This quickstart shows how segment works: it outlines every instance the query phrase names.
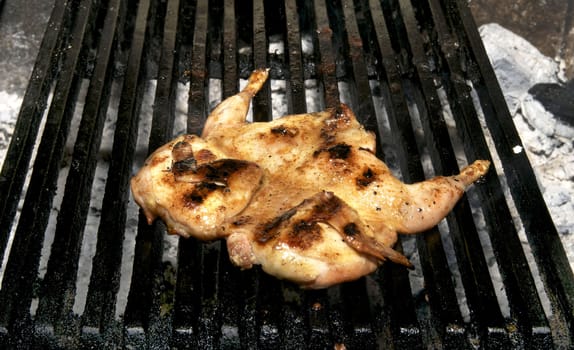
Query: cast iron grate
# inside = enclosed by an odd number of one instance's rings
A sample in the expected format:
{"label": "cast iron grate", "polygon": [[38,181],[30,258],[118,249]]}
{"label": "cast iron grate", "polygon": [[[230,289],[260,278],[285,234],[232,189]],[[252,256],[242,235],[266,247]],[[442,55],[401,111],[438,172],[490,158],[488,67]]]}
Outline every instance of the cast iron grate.
{"label": "cast iron grate", "polygon": [[[0,176],[0,251],[6,261],[0,293],[0,344],[4,347],[25,348],[132,347],[169,348],[291,348],[400,348],[546,348],[570,346],[574,329],[574,278],[525,153],[514,152],[521,144],[465,0],[370,0],[286,1],[56,0]],[[169,276],[162,260],[165,231],[160,222],[150,226],[139,216],[127,305],[121,317],[116,316],[125,233],[130,222],[128,182],[136,161],[141,106],[149,96],[143,92],[147,80],[157,79],[147,152],[154,150],[173,136],[178,84],[188,83],[187,132],[199,133],[210,108],[211,86],[220,86],[220,99],[234,94],[253,67],[271,67],[271,81],[284,83],[280,94],[268,86],[253,102],[253,120],[266,120],[274,114],[272,99],[281,96],[286,113],[299,113],[336,104],[340,100],[350,105],[365,125],[379,135],[379,154],[409,183],[435,174],[452,174],[471,159],[493,159],[496,165],[456,208],[443,225],[415,238],[405,237],[398,247],[416,259],[422,282],[401,267],[388,264],[366,278],[322,291],[304,291],[254,270],[241,272],[230,264],[223,244],[179,240],[175,275]],[[75,314],[78,266],[99,155],[104,125],[113,83],[121,85],[113,142],[109,157],[94,254],[84,310]],[[71,133],[76,139],[64,185],[57,186]],[[46,235],[53,229],[45,274],[40,279],[39,267]],[[78,100],[84,103],[77,131],[70,128]],[[533,258],[530,266],[518,234],[525,232]],[[498,286],[491,277],[493,270],[487,260],[495,260],[502,282]],[[83,81],[89,84],[85,95],[79,93]],[[50,215],[55,202],[57,215]]]}

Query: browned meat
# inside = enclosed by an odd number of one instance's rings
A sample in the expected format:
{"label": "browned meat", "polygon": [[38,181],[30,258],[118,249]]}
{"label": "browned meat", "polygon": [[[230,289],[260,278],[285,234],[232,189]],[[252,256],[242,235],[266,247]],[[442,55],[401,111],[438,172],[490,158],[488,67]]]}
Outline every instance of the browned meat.
{"label": "browned meat", "polygon": [[180,136],[152,153],[131,184],[134,197],[151,223],[158,216],[165,222],[170,232],[203,240],[226,239],[231,261],[243,269],[258,264],[269,274],[293,281],[307,288],[321,288],[360,277],[373,271],[386,259],[411,267],[406,257],[392,249],[398,233],[417,233],[433,227],[451,210],[468,186],[485,174],[489,166],[489,161],[477,160],[452,177],[438,177],[419,183],[407,185],[395,178],[384,163],[375,156],[375,136],[360,125],[351,110],[343,104],[322,112],[287,116],[270,122],[248,123],[245,119],[251,99],[267,79],[267,70],[257,70],[252,74],[246,89],[222,102],[210,115],[201,136],[189,135]]}

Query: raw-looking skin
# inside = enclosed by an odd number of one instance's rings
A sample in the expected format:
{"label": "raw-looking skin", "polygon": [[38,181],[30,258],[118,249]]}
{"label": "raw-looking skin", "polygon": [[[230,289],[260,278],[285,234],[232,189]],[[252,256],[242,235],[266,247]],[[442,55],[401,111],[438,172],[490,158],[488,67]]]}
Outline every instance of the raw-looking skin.
{"label": "raw-looking skin", "polygon": [[182,135],[156,150],[130,183],[134,197],[151,224],[158,216],[166,223],[169,233],[205,240],[226,239],[228,251],[232,262],[245,270],[258,263],[268,274],[295,282],[306,288],[322,288],[370,274],[386,259],[412,268],[408,259],[392,248],[397,239],[397,233],[417,233],[433,227],[448,214],[468,186],[485,174],[489,166],[489,161],[478,160],[463,169],[458,175],[436,178],[413,184],[404,184],[392,175],[386,165],[375,156],[375,136],[360,125],[351,110],[343,104],[322,112],[287,116],[270,122],[250,123],[245,120],[251,100],[267,79],[268,70],[255,70],[242,91],[219,104],[207,119],[202,135]]}

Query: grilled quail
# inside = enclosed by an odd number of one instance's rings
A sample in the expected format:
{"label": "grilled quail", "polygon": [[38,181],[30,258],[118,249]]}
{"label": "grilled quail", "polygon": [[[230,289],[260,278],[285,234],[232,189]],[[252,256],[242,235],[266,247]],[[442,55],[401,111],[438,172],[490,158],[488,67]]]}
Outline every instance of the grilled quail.
{"label": "grilled quail", "polygon": [[360,125],[352,111],[344,104],[316,113],[286,116],[270,122],[250,123],[245,120],[251,100],[267,79],[267,70],[257,70],[251,76],[246,87],[217,106],[206,121],[202,135],[183,135],[156,150],[131,182],[134,198],[144,211],[149,223],[159,216],[166,224],[169,232],[202,240],[225,239],[231,261],[245,270],[257,264],[272,275],[295,282],[306,288],[324,288],[337,283],[353,280],[372,272],[386,259],[411,267],[408,259],[392,248],[397,239],[397,233],[417,233],[432,227],[448,214],[468,186],[485,174],[489,166],[489,161],[478,160],[463,169],[457,176],[439,177],[413,184],[404,184],[391,174],[387,166],[375,156],[375,136]]}

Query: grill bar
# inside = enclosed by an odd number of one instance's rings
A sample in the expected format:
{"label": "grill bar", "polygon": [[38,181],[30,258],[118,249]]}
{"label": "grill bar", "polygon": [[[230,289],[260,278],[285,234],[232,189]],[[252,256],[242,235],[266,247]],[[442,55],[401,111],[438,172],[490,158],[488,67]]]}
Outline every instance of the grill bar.
{"label": "grill bar", "polygon": [[[521,143],[505,103],[500,103],[504,100],[499,86],[491,83],[497,80],[491,65],[477,64],[482,80],[481,88],[477,88],[478,94],[482,97],[491,99],[493,103],[489,105],[482,103],[486,121],[491,131],[502,160],[506,163],[505,171],[511,171],[513,180],[521,183],[521,186],[511,186],[511,192],[522,219],[523,223],[527,227],[526,232],[543,278],[546,284],[546,290],[561,311],[561,317],[565,318],[570,336],[574,336],[574,283],[565,252],[544,202],[536,181],[535,175],[525,154],[514,157],[512,150],[514,146]],[[460,12],[460,20],[456,24],[459,29],[463,28],[468,35],[469,54],[480,63],[489,62],[477,31],[468,30],[474,23],[468,8],[449,1],[449,10]],[[490,84],[495,85],[490,89],[486,89]],[[508,134],[500,131],[509,130]]]}
{"label": "grill bar", "polygon": [[135,146],[138,130],[138,116],[143,89],[144,63],[144,55],[146,43],[146,35],[149,25],[147,20],[153,7],[145,0],[139,3],[130,53],[127,62],[125,77],[123,83],[119,105],[114,137],[111,162],[109,168],[102,205],[101,217],[97,234],[97,243],[84,313],[81,321],[83,342],[92,346],[101,346],[104,342],[103,337],[110,336],[113,332],[115,305],[115,296],[119,287],[119,273],[126,220],[126,210],[129,192],[128,183],[134,156]]}
{"label": "grill bar", "polygon": [[[92,79],[86,95],[85,105],[78,133],[67,181],[55,231],[52,251],[43,283],[44,287],[36,315],[38,324],[48,326],[42,331],[54,331],[59,334],[68,334],[77,328],[70,318],[76,291],[76,280],[80,250],[89,209],[91,186],[94,179],[97,161],[97,155],[100,145],[111,90],[113,67],[113,61],[115,54],[120,23],[125,14],[125,9],[121,7],[120,1],[110,2],[110,9],[106,16],[99,46],[97,50],[97,61],[93,74],[102,79]],[[49,329],[51,324],[56,326],[54,330]],[[37,329],[38,334],[43,332]]]}
{"label": "grill bar", "polygon": [[[542,306],[535,292],[535,287],[533,279],[527,269],[518,267],[527,265],[525,257],[515,253],[520,243],[516,232],[503,226],[502,222],[510,222],[510,213],[504,204],[500,205],[493,204],[489,211],[484,215],[495,222],[490,224],[501,228],[504,227],[504,232],[496,232],[497,228],[492,230],[491,240],[500,240],[496,246],[507,246],[507,251],[498,253],[497,258],[502,259],[511,258],[515,261],[498,262],[506,281],[506,290],[512,309],[514,306],[519,325],[524,327],[525,341],[535,347],[545,347],[549,346],[547,337],[549,329],[543,314]],[[468,92],[468,87],[464,81],[452,79],[444,83],[449,84],[448,91],[456,94],[455,103],[452,107],[455,117],[459,115],[469,115],[469,119],[476,119],[476,113]],[[442,51],[453,72],[454,78],[462,72],[458,62],[455,62],[456,54],[456,38],[450,36],[445,26],[444,19],[439,17],[435,23],[439,23],[438,30],[438,39],[449,43]],[[431,4],[432,15],[441,16],[439,4]],[[531,335],[539,339],[529,339],[534,328],[547,330]],[[530,315],[520,315],[519,313],[527,309],[525,305],[529,305]],[[481,147],[476,149],[487,149],[483,138]],[[480,136],[475,133],[475,138],[480,145]],[[475,123],[468,128],[473,129],[480,126]],[[468,156],[486,156],[483,154],[474,154]],[[514,272],[506,271],[505,267],[509,267]],[[495,211],[501,216],[497,221]],[[490,198],[486,195],[482,199]],[[450,59],[451,55],[455,57]],[[501,190],[500,186],[497,190]]]}
{"label": "grill bar", "polygon": [[[456,296],[450,275],[439,232],[436,228],[424,234],[417,236],[416,240],[426,281],[430,281],[429,285],[436,286],[428,289],[428,296],[432,311],[439,314],[435,316],[431,313],[432,324],[435,325],[437,334],[443,338],[444,343],[454,347],[462,345],[464,341],[464,329],[460,328],[462,318],[456,300]],[[393,120],[391,117],[391,128],[396,136],[396,142],[401,145],[407,145],[403,150],[399,150],[399,158],[404,159],[401,169],[404,178],[407,182],[420,181],[425,177],[416,145],[417,145],[410,118],[399,119]],[[405,25],[408,34],[408,19],[405,17]],[[401,116],[408,117],[406,112]],[[412,66],[405,69],[412,70]],[[419,114],[425,115],[424,111]],[[431,307],[434,302],[434,308]],[[395,25],[403,25],[398,23]]]}
{"label": "grill bar", "polygon": [[[327,291],[319,292],[321,309],[317,311],[323,313],[321,320],[324,333],[330,332],[331,337],[321,340],[337,344],[348,344],[352,347],[372,347],[373,340],[370,322],[370,313],[368,309],[354,302],[354,297],[359,297],[360,293],[364,293],[364,281],[357,283],[352,283],[346,286],[335,286]],[[341,17],[341,3],[329,1],[324,2],[316,0],[314,6],[315,31],[317,36],[314,44],[319,51],[319,66],[318,77],[322,87],[325,106],[336,106],[342,96],[341,82],[348,83],[350,80],[343,62],[345,62],[345,46],[341,37],[342,31],[339,31],[344,24],[340,18],[329,16],[336,9]],[[360,337],[356,336],[361,333]]]}
{"label": "grill bar", "polygon": [[[147,226],[144,219],[141,215],[137,238],[135,254],[138,260],[134,266],[132,277],[132,283],[124,317],[126,326],[126,346],[140,347],[149,344],[156,347],[169,342],[167,335],[171,333],[171,323],[167,321],[161,310],[160,301],[154,296],[163,292],[163,266],[161,261],[163,245],[164,226],[155,222],[153,226]],[[154,109],[149,142],[148,154],[172,137],[175,117],[175,101],[179,72],[177,63],[178,53],[176,49],[179,38],[181,4],[179,0],[172,0],[166,3],[165,13],[166,19],[162,29],[161,49],[158,67],[158,77],[156,91],[154,99]],[[157,8],[158,13],[165,10]]]}
{"label": "grill bar", "polygon": [[287,0],[285,3],[285,10],[287,38],[288,62],[287,63],[289,68],[287,78],[287,82],[290,89],[289,109],[288,110],[289,114],[297,114],[306,112],[307,108],[305,104],[305,95],[304,79],[301,42],[302,39],[298,14],[297,4],[295,0]]}
{"label": "grill bar", "polygon": [[338,87],[336,76],[337,65],[335,56],[335,50],[333,47],[332,38],[333,32],[329,25],[329,23],[326,6],[322,6],[319,2],[320,0],[313,1],[314,7],[315,30],[317,37],[316,43],[320,52],[319,72],[323,90],[324,90],[325,106],[333,106],[337,105],[339,96]]}
{"label": "grill bar", "polygon": [[[515,155],[511,148],[520,143],[465,2],[453,0],[337,0],[233,1],[78,0],[57,3],[31,80],[2,172],[1,250],[6,248],[12,225],[16,226],[0,294],[0,345],[58,348],[96,347],[207,348],[330,348],[339,344],[351,348],[467,348],[472,347],[547,348],[567,346],[572,338],[574,280],[554,225],[551,221],[525,154]],[[160,221],[148,226],[142,213],[134,218],[129,209],[129,178],[140,159],[174,136],[181,83],[188,89],[187,132],[200,134],[209,111],[223,98],[234,94],[253,68],[269,66],[271,78],[253,104],[253,120],[262,121],[277,117],[274,103],[292,114],[335,106],[340,100],[350,105],[364,125],[378,135],[377,153],[407,182],[419,181],[433,174],[454,174],[462,164],[477,158],[496,159],[503,165],[494,169],[457,206],[442,225],[416,237],[403,237],[396,248],[413,257],[418,267],[415,273],[389,263],[363,279],[319,291],[304,291],[290,283],[277,280],[256,269],[243,272],[230,264],[225,242],[204,243],[183,239],[173,243],[165,238],[165,227]],[[91,197],[112,83],[122,84],[112,149],[85,308],[79,316],[73,312],[78,264]],[[115,318],[121,274],[122,250],[129,240],[124,236],[129,222],[138,221],[127,303],[122,318]],[[14,218],[50,88],[54,91],[18,223]],[[527,236],[553,313],[547,315],[517,234],[523,228]],[[38,269],[52,205],[59,207],[45,275],[40,280]],[[493,282],[482,243],[486,238],[491,244],[503,280],[500,288]],[[145,150],[136,147],[148,133],[139,109],[153,100],[153,112]],[[69,172],[60,170],[67,138],[76,138]],[[73,116],[81,80],[89,81],[81,116]],[[177,244],[176,266],[163,259],[169,244]],[[144,93],[150,78],[156,81],[154,96]],[[499,176],[505,176],[512,198],[506,198]],[[77,132],[69,129],[72,118],[81,118]],[[513,204],[521,219],[517,221],[510,215]],[[58,190],[63,192],[61,204],[53,200]],[[56,190],[56,182],[66,178],[65,187]],[[497,148],[488,148],[487,137],[492,137]],[[483,130],[480,120],[483,116],[489,130]]]}
{"label": "grill bar", "polygon": [[[300,21],[298,14],[298,6],[295,0],[288,0],[280,10],[284,12],[281,29],[287,33],[283,35],[285,53],[280,68],[286,82],[287,108],[287,113],[302,113],[306,112],[304,78],[302,69],[302,55]],[[308,309],[306,305],[305,294],[299,289],[287,283],[281,283],[282,303],[280,327],[281,335],[280,343],[289,344],[293,346],[302,348],[308,345],[307,341],[309,337],[309,325],[306,313]]]}
{"label": "grill bar", "polygon": [[26,173],[28,168],[36,138],[47,103],[48,97],[53,81],[58,75],[59,57],[71,29],[70,24],[70,13],[71,1],[60,1],[54,7],[40,49],[24,98],[9,148],[6,154],[2,169],[2,181],[0,181],[0,205],[2,210],[0,220],[0,256],[4,257],[5,250],[22,189],[26,178],[20,175]]}
{"label": "grill bar", "polygon": [[[402,14],[408,24],[405,29],[410,38],[410,48],[412,56],[417,58],[414,69],[422,86],[421,97],[425,100],[421,105],[425,108],[421,113],[421,121],[425,130],[425,141],[429,148],[430,156],[437,173],[450,174],[454,173],[458,170],[453,149],[450,143],[445,123],[441,116],[442,112],[441,102],[436,90],[433,73],[429,68],[423,45],[419,37],[414,16],[413,10],[408,4],[402,3]],[[457,248],[459,266],[463,277],[470,277],[474,273],[482,277],[480,281],[466,281],[467,286],[465,290],[472,311],[483,318],[482,323],[484,327],[481,332],[494,328],[502,319],[495,297],[491,281],[488,277],[488,272],[483,256],[469,257],[464,240],[472,239],[474,244],[481,245],[472,221],[470,211],[464,198],[448,219],[451,237],[458,241]],[[491,305],[487,315],[481,314],[476,309],[477,305]],[[476,289],[483,290],[486,297],[476,300],[472,294]],[[452,324],[460,324],[460,320],[452,319]],[[457,228],[459,223],[464,224],[464,228]],[[476,270],[466,264],[473,264]]]}
{"label": "grill bar", "polygon": [[[284,35],[285,31],[285,10],[284,5],[271,0],[254,0],[253,24],[254,28],[254,61],[255,67],[265,66],[270,67],[270,80],[285,79],[285,50],[286,40]],[[283,313],[282,306],[284,302],[280,281],[274,280],[267,275],[260,274],[256,283],[254,303],[249,305],[256,308],[249,313],[255,316],[254,326],[257,339],[257,348],[280,348],[283,336],[280,331],[285,328],[281,326]],[[274,117],[272,105],[269,98],[272,91],[272,81],[263,88],[264,93],[254,100],[254,120],[268,120]],[[282,42],[283,48],[279,47],[278,42]],[[272,51],[272,45],[278,48]]]}
{"label": "grill bar", "polygon": [[72,37],[64,54],[60,73],[55,88],[56,93],[52,101],[34,164],[34,168],[11,249],[0,294],[1,307],[0,312],[2,318],[0,322],[18,337],[26,337],[30,334],[29,311],[33,295],[33,287],[36,279],[44,233],[47,226],[58,177],[59,168],[75,105],[82,73],[84,69],[82,57],[84,39],[89,27],[88,23],[91,18],[92,5],[89,1],[80,2],[78,11],[83,17],[72,24],[72,30],[76,35]]}
{"label": "grill bar", "polygon": [[[434,323],[437,327],[437,331],[447,344],[456,345],[460,346],[461,340],[451,339],[460,335],[465,331],[455,326],[461,324],[462,317],[455,301],[456,297],[455,293],[439,233],[436,227],[423,234],[416,237],[417,246],[421,255],[421,263],[425,280],[429,280],[436,288],[429,288],[428,295],[430,303],[435,303],[434,311],[440,313]],[[400,158],[408,159],[408,165],[402,167],[403,177],[409,182],[420,181],[425,177],[416,145],[415,136],[410,125],[410,119],[396,121],[396,128],[401,129],[400,134],[403,138],[399,143],[411,145]],[[405,23],[407,34],[411,23],[405,17]],[[430,112],[429,118],[435,118],[439,116]],[[423,84],[421,93],[427,92]],[[425,115],[425,111],[419,111],[420,115]],[[415,66],[417,58],[413,55]],[[407,85],[406,89],[414,87]],[[409,66],[409,70],[414,68]]]}
{"label": "grill bar", "polygon": [[236,49],[237,45],[236,41],[236,29],[235,2],[231,0],[224,0],[224,17],[223,21],[224,31],[223,37],[224,45],[223,59],[224,63],[223,82],[223,99],[233,95],[238,90],[237,65]]}
{"label": "grill bar", "polygon": [[[472,317],[477,319],[476,325],[480,328],[479,332],[483,333],[490,332],[487,338],[497,337],[500,333],[504,324],[489,275],[485,259],[482,253],[476,255],[477,251],[466,248],[481,245],[467,200],[463,198],[453,212],[447,219],[451,236],[454,242],[458,265],[465,287],[465,292]],[[448,136],[447,127],[444,120],[440,117],[442,108],[440,104],[440,100],[435,91],[433,79],[425,68],[424,64],[421,59],[421,63],[417,67],[421,85],[425,87],[423,93],[427,94],[425,101],[426,113],[422,113],[421,121],[425,130],[426,143],[429,147],[430,156],[433,162],[434,169],[437,173],[450,174],[455,173],[458,169],[453,147]],[[411,34],[411,48],[413,55],[424,57],[424,45]],[[505,339],[498,339],[492,345],[498,344]],[[431,115],[435,118],[427,118]]]}
{"label": "grill bar", "polygon": [[206,99],[204,95],[204,89],[207,83],[205,79],[206,69],[205,55],[207,30],[207,2],[203,1],[198,1],[196,7],[190,15],[190,18],[195,18],[195,28],[192,29],[192,35],[186,42],[191,41],[192,47],[184,46],[183,50],[192,58],[183,62],[190,62],[190,66],[186,66],[186,72],[190,77],[189,108],[188,112],[187,133],[200,134],[207,115]]}
{"label": "grill bar", "polygon": [[[247,19],[251,21],[252,25],[252,35],[250,45],[252,52],[251,60],[249,62],[249,67],[267,67],[268,63],[267,59],[269,55],[267,45],[268,43],[266,33],[264,0],[252,0],[253,12],[248,14]],[[252,102],[253,116],[253,121],[267,121],[272,114],[272,108],[270,102],[270,84],[266,84],[254,98]],[[271,79],[274,79],[274,74],[271,74]]]}
{"label": "grill bar", "polygon": [[[411,288],[409,284],[408,275],[404,269],[398,269],[393,266],[384,266],[384,275],[381,284],[387,286],[383,291],[389,310],[384,320],[385,324],[394,324],[390,331],[398,348],[419,348],[422,342],[419,325],[415,314],[413,300],[409,298],[405,301],[404,296],[412,295]],[[410,119],[399,69],[400,58],[392,52],[398,52],[393,49],[390,34],[387,29],[388,25],[384,15],[385,9],[381,4],[374,1],[369,1],[369,7],[379,48],[379,60],[383,65],[379,71],[378,79],[387,78],[382,81],[383,92],[387,101],[391,101],[394,107],[388,110],[389,119],[397,121]],[[380,139],[392,138],[394,142],[402,140],[401,130],[395,126],[392,133],[379,133]],[[393,343],[385,342],[384,347],[393,347]],[[415,144],[401,143],[407,147]],[[405,169],[406,164],[401,167]],[[403,298],[399,303],[400,298]]]}
{"label": "grill bar", "polygon": [[[536,289],[531,275],[526,267],[527,263],[520,247],[520,241],[513,225],[504,224],[512,221],[508,208],[504,202],[496,202],[492,200],[494,193],[499,193],[503,189],[493,180],[479,189],[490,193],[482,193],[482,200],[486,202],[484,207],[486,219],[490,226],[490,238],[494,243],[495,251],[503,277],[512,312],[516,313],[519,328],[524,327],[523,331],[524,341],[540,346],[547,346],[548,334],[541,333],[531,334],[533,329],[545,329],[549,330],[540,301],[536,293]],[[452,107],[453,113],[458,122],[460,116],[468,116],[462,123],[473,123],[465,127],[461,127],[458,129],[469,133],[461,137],[469,142],[464,145],[473,145],[465,148],[469,157],[487,157],[487,147],[481,132],[473,105],[468,92],[468,87],[464,81],[455,80],[461,70],[452,70],[451,80],[444,83],[455,85],[447,90],[456,92]],[[452,50],[444,53],[447,61],[449,60],[449,55],[453,55],[456,43],[454,38],[446,38],[444,32],[446,28],[439,28],[439,32],[446,44],[443,47],[443,51]],[[433,14],[437,16],[438,10],[435,5]],[[496,174],[494,170],[487,175],[494,177]],[[547,339],[527,339],[531,336]],[[491,186],[495,187],[488,192],[487,188]],[[498,253],[497,249],[506,249]],[[522,313],[528,310],[528,316]],[[441,20],[436,22],[444,24]],[[449,63],[453,64],[453,59]]]}
{"label": "grill bar", "polygon": [[[198,348],[198,334],[195,316],[200,313],[199,307],[200,293],[198,282],[199,276],[196,272],[200,267],[200,257],[201,247],[198,242],[179,239],[177,282],[175,293],[173,327],[176,344],[188,344],[187,348]],[[204,87],[207,83],[204,74],[206,67],[206,36],[208,25],[208,1],[199,1],[194,11],[189,14],[195,18],[195,26],[192,37],[193,46],[189,48],[191,56],[191,66],[187,67],[191,75],[188,117],[188,132],[198,133],[201,129],[206,116],[206,105],[204,101]],[[194,72],[199,75],[194,76]]]}

